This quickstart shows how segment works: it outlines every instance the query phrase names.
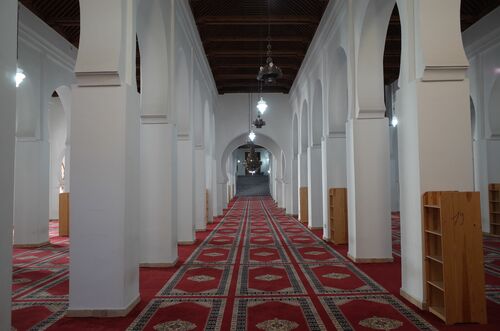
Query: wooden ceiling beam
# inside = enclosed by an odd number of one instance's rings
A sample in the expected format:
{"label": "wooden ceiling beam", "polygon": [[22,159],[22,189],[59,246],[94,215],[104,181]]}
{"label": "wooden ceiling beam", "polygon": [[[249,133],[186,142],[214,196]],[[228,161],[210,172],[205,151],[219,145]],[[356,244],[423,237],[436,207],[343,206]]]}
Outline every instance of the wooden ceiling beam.
{"label": "wooden ceiling beam", "polygon": [[[237,80],[248,80],[257,84],[257,74],[215,74],[214,77],[216,81]],[[281,80],[286,81],[292,81],[295,77],[295,75],[285,74],[281,79]]]}
{"label": "wooden ceiling beam", "polygon": [[[229,43],[236,42],[240,43],[253,42],[267,42],[267,37],[244,37],[233,36],[229,37],[206,37],[202,40],[204,44],[215,43]],[[288,37],[272,37],[270,42],[281,42],[302,43],[309,43],[311,39],[303,37],[292,36]]]}
{"label": "wooden ceiling beam", "polygon": [[71,27],[80,27],[80,18],[78,17],[51,17],[47,19],[47,23],[50,25],[55,25]]}
{"label": "wooden ceiling beam", "polygon": [[[206,52],[208,58],[217,57],[221,57],[250,58],[261,58],[259,57],[266,58],[265,54],[261,51],[250,50],[238,49],[219,49],[215,50],[210,50]],[[297,58],[302,58],[306,55],[304,51],[296,50],[291,51],[272,51],[272,57],[274,58],[287,57]]]}
{"label": "wooden ceiling beam", "polygon": [[319,25],[320,18],[313,16],[290,16],[270,16],[269,18],[266,16],[203,16],[196,18],[196,25],[225,25],[223,26],[232,25],[268,25],[266,24],[275,25]]}
{"label": "wooden ceiling beam", "polygon": [[[220,73],[223,71],[229,71],[240,70],[247,71],[252,70],[256,72],[257,73],[259,69],[259,68],[258,64],[254,63],[248,63],[230,64],[216,63],[218,64],[213,64],[211,65],[213,73],[215,74]],[[283,70],[297,71],[299,69],[299,65],[291,64],[284,64],[282,63],[278,66]]]}

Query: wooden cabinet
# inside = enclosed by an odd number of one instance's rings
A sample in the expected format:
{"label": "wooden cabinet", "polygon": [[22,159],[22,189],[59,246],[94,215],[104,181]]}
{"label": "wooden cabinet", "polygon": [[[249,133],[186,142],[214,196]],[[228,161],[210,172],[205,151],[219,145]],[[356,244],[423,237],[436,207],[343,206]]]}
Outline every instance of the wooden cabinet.
{"label": "wooden cabinet", "polygon": [[428,310],[449,324],[475,322],[480,323],[486,323],[486,308],[484,284],[483,252],[479,192],[426,192],[423,198],[423,211],[425,255],[425,281]]}
{"label": "wooden cabinet", "polygon": [[300,205],[299,216],[299,220],[303,223],[308,223],[308,187],[300,187],[299,190],[299,201]]}
{"label": "wooden cabinet", "polygon": [[329,213],[330,235],[330,239],[333,243],[338,244],[344,244],[348,242],[348,235],[347,212],[347,188],[331,188],[329,191]]}
{"label": "wooden cabinet", "polygon": [[59,193],[59,236],[69,236],[69,224],[70,220],[69,205],[69,192]]}
{"label": "wooden cabinet", "polygon": [[494,235],[500,235],[500,184],[489,184],[489,203],[490,229],[490,233]]}

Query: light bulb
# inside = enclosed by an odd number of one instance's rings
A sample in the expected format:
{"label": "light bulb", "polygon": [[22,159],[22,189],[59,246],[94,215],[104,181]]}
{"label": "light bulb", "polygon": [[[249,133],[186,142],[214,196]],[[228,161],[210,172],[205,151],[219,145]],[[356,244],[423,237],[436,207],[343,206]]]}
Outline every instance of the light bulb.
{"label": "light bulb", "polygon": [[249,136],[248,136],[251,141],[253,142],[255,140],[256,136],[256,134],[252,131],[254,130],[250,131]]}
{"label": "light bulb", "polygon": [[239,160],[237,160],[237,163],[241,163],[241,161]]}
{"label": "light bulb", "polygon": [[263,114],[267,110],[268,106],[265,100],[261,97],[257,104],[257,108],[260,113]]}
{"label": "light bulb", "polygon": [[397,126],[399,122],[397,117],[395,116],[392,117],[391,125],[394,127],[395,127]]}
{"label": "light bulb", "polygon": [[21,84],[26,77],[26,76],[21,69],[17,69],[17,73],[16,73],[15,77],[16,89]]}

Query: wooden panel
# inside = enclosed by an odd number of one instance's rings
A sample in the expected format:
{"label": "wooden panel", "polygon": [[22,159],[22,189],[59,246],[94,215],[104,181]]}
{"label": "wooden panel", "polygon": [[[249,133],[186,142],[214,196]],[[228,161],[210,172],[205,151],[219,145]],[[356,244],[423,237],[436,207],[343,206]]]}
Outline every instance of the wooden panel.
{"label": "wooden panel", "polygon": [[69,210],[69,192],[64,192],[66,193],[60,193],[59,196],[59,236],[69,236],[69,224],[70,220],[69,215],[70,215]]}
{"label": "wooden panel", "polygon": [[490,233],[493,235],[500,236],[500,184],[489,184],[489,205]]}
{"label": "wooden panel", "polygon": [[330,239],[333,243],[338,244],[346,244],[348,241],[347,202],[347,188],[331,188],[329,191],[329,203],[330,233]]}
{"label": "wooden panel", "polygon": [[300,187],[299,190],[299,203],[300,207],[299,214],[299,220],[303,223],[308,223],[308,187]]}
{"label": "wooden panel", "polygon": [[483,252],[479,192],[429,192],[423,195],[423,212],[425,251],[426,293],[429,310],[449,324],[474,322],[481,323],[486,323],[486,307],[484,285]]}

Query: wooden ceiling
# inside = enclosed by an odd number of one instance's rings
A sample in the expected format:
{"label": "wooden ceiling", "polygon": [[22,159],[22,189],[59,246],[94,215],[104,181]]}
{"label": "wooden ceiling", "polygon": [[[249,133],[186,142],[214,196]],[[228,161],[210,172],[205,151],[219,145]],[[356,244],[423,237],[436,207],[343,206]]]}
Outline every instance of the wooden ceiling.
{"label": "wooden ceiling", "polygon": [[[259,66],[264,63],[267,40],[268,22],[270,27],[274,63],[283,70],[283,78],[271,86],[264,86],[264,92],[275,92],[288,93],[291,87],[329,0],[189,0],[206,54],[214,76],[219,93],[257,92],[258,88],[256,77]],[[78,48],[80,27],[79,0],[20,0],[20,2],[48,24]],[[395,7],[388,30],[384,60],[385,84],[391,83],[398,78],[401,47],[401,32],[398,11]],[[461,23],[464,30],[500,5],[500,0],[462,0],[461,9]]]}

